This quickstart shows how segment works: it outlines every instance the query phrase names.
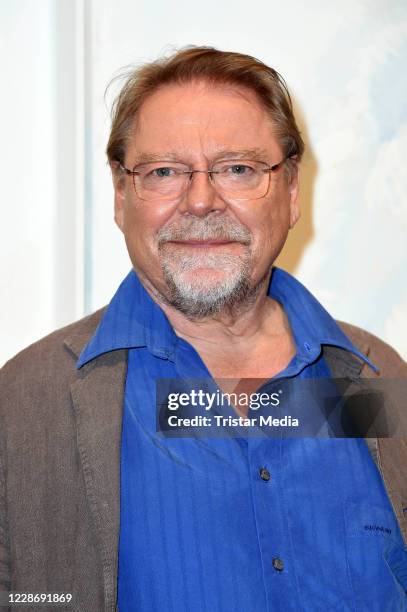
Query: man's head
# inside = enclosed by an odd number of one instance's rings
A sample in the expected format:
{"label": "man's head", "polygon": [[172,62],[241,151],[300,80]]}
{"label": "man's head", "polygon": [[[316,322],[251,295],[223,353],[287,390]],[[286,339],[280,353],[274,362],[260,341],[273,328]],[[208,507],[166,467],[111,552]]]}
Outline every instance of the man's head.
{"label": "man's head", "polygon": [[[252,57],[208,48],[192,48],[180,52],[169,58],[143,66],[129,77],[115,104],[112,129],[107,149],[115,184],[115,219],[124,234],[133,265],[148,288],[191,318],[201,318],[250,302],[269,275],[271,265],[283,246],[289,229],[299,217],[297,200],[298,182],[297,166],[303,152],[303,143],[292,113],[291,102],[283,80],[275,71]],[[189,174],[188,170],[215,171]]]}

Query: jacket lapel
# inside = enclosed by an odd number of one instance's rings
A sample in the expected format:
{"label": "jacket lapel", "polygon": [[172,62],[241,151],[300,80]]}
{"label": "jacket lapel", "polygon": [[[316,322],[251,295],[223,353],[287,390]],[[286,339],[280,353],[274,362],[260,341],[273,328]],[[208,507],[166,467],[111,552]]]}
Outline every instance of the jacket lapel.
{"label": "jacket lapel", "polygon": [[[78,378],[71,386],[71,394],[76,421],[78,447],[84,478],[87,497],[93,519],[102,562],[106,612],[116,610],[118,561],[118,546],[120,522],[120,456],[122,417],[125,379],[127,368],[127,350],[118,350],[103,355],[84,365],[78,372]],[[85,334],[64,343],[77,355],[90,336]]]}

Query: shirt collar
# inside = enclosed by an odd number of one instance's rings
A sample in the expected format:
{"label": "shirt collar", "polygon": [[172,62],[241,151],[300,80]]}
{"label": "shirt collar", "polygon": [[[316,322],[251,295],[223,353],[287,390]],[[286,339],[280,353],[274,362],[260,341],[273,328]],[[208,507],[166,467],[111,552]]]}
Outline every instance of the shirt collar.
{"label": "shirt collar", "polygon": [[[100,355],[114,350],[147,347],[151,353],[160,358],[173,360],[175,349],[178,339],[171,325],[163,311],[147,292],[133,269],[123,281],[110,303],[94,334],[82,351],[76,365],[77,369]],[[364,354],[355,347],[333,318],[304,286],[290,274],[279,268],[273,267],[268,295],[282,304],[290,323],[297,349],[297,359],[310,363],[318,357],[324,344],[336,346],[356,355],[376,371],[377,369]]]}
{"label": "shirt collar", "polygon": [[379,370],[362,352],[357,349],[343,331],[335,320],[310,292],[307,288],[291,275],[282,269],[274,267],[269,288],[268,295],[282,304],[287,315],[297,348],[297,357],[306,362],[310,362],[317,358],[321,351],[321,345],[329,345],[339,347],[352,353],[369,365],[375,371]]}
{"label": "shirt collar", "polygon": [[120,349],[146,347],[155,355],[164,359],[171,358],[177,341],[177,337],[165,314],[155,301],[149,296],[133,269],[122,282],[107,308],[94,334],[82,351],[76,365],[78,369],[86,363],[107,352]]}

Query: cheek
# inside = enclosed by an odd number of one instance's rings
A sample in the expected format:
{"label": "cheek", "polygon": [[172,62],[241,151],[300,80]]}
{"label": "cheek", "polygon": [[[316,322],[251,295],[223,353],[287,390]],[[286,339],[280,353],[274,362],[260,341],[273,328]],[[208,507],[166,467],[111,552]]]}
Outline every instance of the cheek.
{"label": "cheek", "polygon": [[252,246],[253,262],[255,267],[262,271],[268,267],[276,258],[280,252],[286,240],[289,229],[290,216],[289,201],[285,194],[279,194],[279,197],[273,198],[266,202],[260,202],[246,211],[242,210],[239,219],[250,231],[252,235]]}
{"label": "cheek", "polygon": [[168,207],[159,206],[146,203],[133,202],[131,205],[126,206],[124,218],[124,233],[127,245],[133,250],[139,246],[139,251],[138,255],[143,255],[143,251],[147,249],[150,253],[155,250],[155,236],[157,232],[167,221],[172,214]]}
{"label": "cheek", "polygon": [[277,241],[288,232],[290,218],[289,197],[284,197],[273,198],[266,202],[259,202],[250,207],[241,207],[237,212],[237,216],[240,222],[248,228],[257,247],[261,246],[261,244]]}

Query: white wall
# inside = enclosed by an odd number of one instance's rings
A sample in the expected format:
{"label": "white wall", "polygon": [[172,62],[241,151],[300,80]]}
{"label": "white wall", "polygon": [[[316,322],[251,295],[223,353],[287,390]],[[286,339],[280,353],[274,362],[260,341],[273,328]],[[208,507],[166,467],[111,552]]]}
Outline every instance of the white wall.
{"label": "white wall", "polygon": [[53,72],[54,41],[51,36],[44,36],[44,31],[51,33],[51,17],[50,2],[38,3],[37,7],[21,0],[14,3],[3,3],[1,7],[1,33],[2,83],[0,103],[2,123],[1,172],[2,208],[1,241],[2,336],[1,345],[2,357],[7,357],[38,335],[46,333],[54,322],[55,285],[54,246],[56,176],[55,144],[56,132],[56,92],[50,76]]}
{"label": "white wall", "polygon": [[81,34],[82,12],[81,3],[69,0],[16,1],[0,4],[2,86],[0,99],[2,123],[1,171],[2,217],[0,246],[2,266],[0,278],[2,296],[0,362],[43,335],[83,314],[84,257],[83,252],[83,197],[84,169],[83,140],[82,51]]}
{"label": "white wall", "polygon": [[[308,148],[303,167],[303,218],[292,233],[279,263],[303,281],[335,316],[366,328],[389,341],[407,358],[407,254],[406,241],[407,217],[405,153],[407,146],[407,84],[404,75],[407,62],[407,6],[403,0],[348,0],[338,3],[292,1],[287,3],[265,1],[251,4],[244,0],[193,2],[111,0],[41,0],[34,2],[19,0],[0,9],[7,45],[7,93],[1,97],[6,124],[6,148],[2,150],[3,187],[6,191],[2,243],[6,264],[2,277],[5,342],[1,342],[3,360],[29,342],[108,301],[130,266],[122,237],[113,222],[112,189],[104,152],[109,130],[109,112],[103,95],[108,82],[123,66],[152,59],[168,49],[189,44],[204,44],[253,54],[279,70],[289,83]],[[28,84],[22,84],[22,75],[28,73]],[[20,172],[21,163],[30,169]]]}

